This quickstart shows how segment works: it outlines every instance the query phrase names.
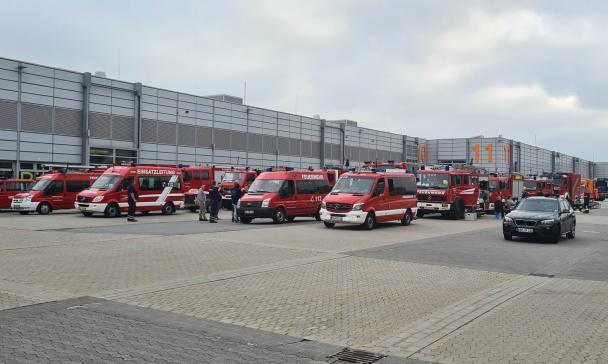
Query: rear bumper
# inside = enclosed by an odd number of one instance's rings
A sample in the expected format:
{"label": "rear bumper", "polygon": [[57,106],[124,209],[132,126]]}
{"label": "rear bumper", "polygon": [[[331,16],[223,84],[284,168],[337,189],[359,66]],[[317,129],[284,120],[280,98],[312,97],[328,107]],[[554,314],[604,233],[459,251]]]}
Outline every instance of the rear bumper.
{"label": "rear bumper", "polygon": [[435,212],[450,211],[451,209],[451,204],[449,204],[438,202],[419,202],[417,203],[418,211],[431,212]]}
{"label": "rear bumper", "polygon": [[[513,223],[503,222],[503,233],[514,236],[531,237],[548,238],[552,238],[558,233],[559,229],[559,224],[555,224],[547,226],[543,225],[538,225],[534,227],[518,227]],[[518,228],[527,228],[532,229],[532,232],[526,232],[518,231]]]}
{"label": "rear bumper", "polygon": [[365,220],[368,212],[362,211],[353,211],[341,213],[334,212],[330,212],[325,209],[320,209],[320,216],[322,221],[330,223],[337,223],[358,224],[362,224]]}
{"label": "rear bumper", "polygon": [[237,214],[240,218],[244,217],[249,218],[274,218],[275,209],[268,207],[261,208],[263,207],[247,207],[245,208],[237,208]]}
{"label": "rear bumper", "polygon": [[40,202],[30,202],[32,201],[27,202],[13,199],[11,203],[11,209],[17,211],[22,211],[33,212],[37,210],[39,203]]}

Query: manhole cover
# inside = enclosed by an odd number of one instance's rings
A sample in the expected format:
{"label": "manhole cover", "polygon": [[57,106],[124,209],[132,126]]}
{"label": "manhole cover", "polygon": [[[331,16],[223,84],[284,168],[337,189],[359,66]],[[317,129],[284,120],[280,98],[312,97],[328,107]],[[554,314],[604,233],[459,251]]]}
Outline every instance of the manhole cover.
{"label": "manhole cover", "polygon": [[335,358],[339,360],[351,363],[364,364],[370,364],[375,362],[385,357],[384,355],[374,353],[365,351],[357,350],[353,350],[346,348],[336,354],[331,356],[330,358]]}

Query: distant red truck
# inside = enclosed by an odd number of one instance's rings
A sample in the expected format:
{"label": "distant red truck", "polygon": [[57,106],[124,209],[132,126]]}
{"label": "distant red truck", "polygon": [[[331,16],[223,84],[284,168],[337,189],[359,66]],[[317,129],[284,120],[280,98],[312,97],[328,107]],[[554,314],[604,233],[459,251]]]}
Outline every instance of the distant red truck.
{"label": "distant red truck", "polygon": [[0,210],[5,209],[10,209],[12,200],[14,196],[20,193],[26,192],[28,190],[28,186],[31,184],[32,180],[26,179],[5,179],[0,181]]}

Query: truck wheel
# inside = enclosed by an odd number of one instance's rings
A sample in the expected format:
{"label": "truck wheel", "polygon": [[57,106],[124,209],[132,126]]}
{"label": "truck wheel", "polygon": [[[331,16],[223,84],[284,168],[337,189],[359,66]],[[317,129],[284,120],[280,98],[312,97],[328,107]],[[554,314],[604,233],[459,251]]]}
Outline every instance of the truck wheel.
{"label": "truck wheel", "polygon": [[376,223],[375,215],[373,212],[369,212],[367,215],[365,220],[362,226],[363,226],[363,228],[367,230],[371,230],[375,227]]}
{"label": "truck wheel", "polygon": [[120,215],[120,209],[117,203],[110,203],[106,208],[104,211],[104,216],[107,217],[112,217],[110,218],[119,217]]}
{"label": "truck wheel", "polygon": [[325,227],[329,228],[333,228],[335,227],[335,223],[328,222],[324,222]]}
{"label": "truck wheel", "polygon": [[37,208],[37,212],[42,215],[48,215],[51,211],[52,213],[52,207],[46,202],[42,202]]}
{"label": "truck wheel", "polygon": [[462,200],[459,200],[454,203],[454,207],[452,211],[450,211],[450,217],[455,220],[459,220],[464,218],[464,204]]}
{"label": "truck wheel", "polygon": [[240,221],[245,224],[250,224],[252,220],[252,218],[248,217],[242,217],[241,216]]}
{"label": "truck wheel", "polygon": [[401,221],[401,225],[405,226],[409,226],[411,223],[413,217],[412,216],[412,212],[408,209],[405,213],[405,214]]}
{"label": "truck wheel", "polygon": [[89,217],[93,216],[93,212],[82,212],[83,215],[87,217]]}
{"label": "truck wheel", "polygon": [[195,206],[191,206],[190,205],[189,210],[191,213],[195,213],[197,211],[197,207]]}
{"label": "truck wheel", "polygon": [[285,223],[286,219],[286,217],[285,210],[281,207],[277,207],[279,208],[276,208],[273,219],[273,222],[276,224],[281,224]]}
{"label": "truck wheel", "polygon": [[175,207],[172,202],[168,202],[162,207],[161,212],[164,215],[170,215],[174,213],[175,211]]}

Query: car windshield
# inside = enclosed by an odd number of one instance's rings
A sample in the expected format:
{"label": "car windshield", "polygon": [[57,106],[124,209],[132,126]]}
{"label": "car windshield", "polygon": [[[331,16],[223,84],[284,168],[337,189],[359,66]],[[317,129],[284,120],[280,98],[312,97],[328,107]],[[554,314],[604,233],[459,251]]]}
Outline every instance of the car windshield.
{"label": "car windshield", "polygon": [[249,188],[248,193],[277,193],[285,182],[285,180],[265,179],[256,179]]}
{"label": "car windshield", "polygon": [[34,182],[30,189],[33,191],[42,191],[50,184],[51,180],[52,179],[41,179],[35,182]]}
{"label": "car windshield", "polygon": [[243,178],[243,173],[232,172],[228,172],[224,175],[223,180],[223,181],[230,182],[240,182]]}
{"label": "car windshield", "polygon": [[546,212],[552,212],[558,209],[558,201],[555,199],[525,199],[517,206],[517,210],[525,211]]}
{"label": "car windshield", "polygon": [[524,187],[527,189],[535,190],[537,186],[537,185],[536,181],[524,181]]}
{"label": "car windshield", "polygon": [[368,177],[345,176],[340,178],[330,193],[338,193],[361,194],[369,194],[372,188],[376,178]]}
{"label": "car windshield", "polygon": [[108,190],[114,188],[119,181],[121,177],[120,175],[112,174],[104,174],[97,178],[97,180],[92,184],[91,188],[93,188],[101,190]]}
{"label": "car windshield", "polygon": [[448,188],[448,174],[426,173],[420,173],[419,176],[420,180],[418,186],[422,187],[431,188]]}

